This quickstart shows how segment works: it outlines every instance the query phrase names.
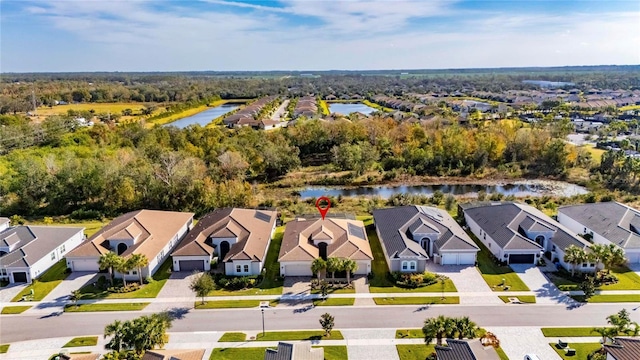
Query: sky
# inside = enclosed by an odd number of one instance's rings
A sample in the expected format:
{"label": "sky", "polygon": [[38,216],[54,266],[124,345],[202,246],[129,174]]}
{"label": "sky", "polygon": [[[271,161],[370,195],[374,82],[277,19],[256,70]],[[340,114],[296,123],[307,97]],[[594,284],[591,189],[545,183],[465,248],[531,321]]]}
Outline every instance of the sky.
{"label": "sky", "polygon": [[0,72],[153,71],[205,71],[429,69],[628,64],[640,64],[640,0],[500,0],[291,0],[269,1],[205,0],[0,0]]}

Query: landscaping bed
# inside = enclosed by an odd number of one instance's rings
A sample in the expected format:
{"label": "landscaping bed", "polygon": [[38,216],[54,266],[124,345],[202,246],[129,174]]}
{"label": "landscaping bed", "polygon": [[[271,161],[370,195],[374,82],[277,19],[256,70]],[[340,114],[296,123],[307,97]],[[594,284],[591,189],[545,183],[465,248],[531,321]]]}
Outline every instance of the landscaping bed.
{"label": "landscaping bed", "polygon": [[459,297],[455,296],[444,297],[446,298],[436,297],[374,297],[373,299],[376,305],[419,305],[442,304],[459,304]]}

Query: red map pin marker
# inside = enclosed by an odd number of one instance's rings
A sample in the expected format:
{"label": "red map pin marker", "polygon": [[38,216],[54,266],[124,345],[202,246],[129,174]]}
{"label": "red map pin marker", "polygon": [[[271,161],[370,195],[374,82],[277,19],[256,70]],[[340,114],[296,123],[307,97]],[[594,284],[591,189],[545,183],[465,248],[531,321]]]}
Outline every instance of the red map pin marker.
{"label": "red map pin marker", "polygon": [[[331,206],[331,204],[330,199],[324,196],[318,198],[315,205],[321,215],[323,220],[324,220],[327,213]],[[326,204],[323,208],[323,205],[320,203],[324,201]]]}

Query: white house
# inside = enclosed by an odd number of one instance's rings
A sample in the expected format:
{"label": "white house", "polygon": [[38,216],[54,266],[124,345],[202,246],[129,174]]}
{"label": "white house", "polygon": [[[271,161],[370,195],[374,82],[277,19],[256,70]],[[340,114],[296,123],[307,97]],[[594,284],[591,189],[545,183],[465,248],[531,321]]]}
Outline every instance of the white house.
{"label": "white house", "polygon": [[59,261],[70,251],[79,245],[84,239],[83,228],[73,227],[33,226],[21,226],[9,227],[0,217],[0,240],[0,279],[6,280],[12,283],[30,283],[48,269]]}
{"label": "white house", "polygon": [[558,221],[575,233],[591,236],[594,243],[602,244],[606,245],[613,244],[623,249],[628,262],[632,264],[636,264],[640,263],[640,211],[623,204],[615,202],[604,202],[602,203],[596,203],[562,207],[558,211]]}

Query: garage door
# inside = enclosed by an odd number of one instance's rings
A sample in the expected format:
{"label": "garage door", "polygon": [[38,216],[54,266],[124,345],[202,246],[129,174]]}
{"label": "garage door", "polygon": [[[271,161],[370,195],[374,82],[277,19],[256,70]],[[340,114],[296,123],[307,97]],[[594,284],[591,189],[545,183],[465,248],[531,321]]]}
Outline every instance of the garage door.
{"label": "garage door", "polygon": [[181,260],[180,259],[179,264],[180,271],[204,271],[205,267],[204,266],[204,261],[202,260]]}
{"label": "garage door", "polygon": [[471,264],[471,265],[475,264],[475,253],[450,253],[448,254],[443,254],[441,261],[442,265],[464,265]]}
{"label": "garage door", "polygon": [[97,262],[94,260],[73,260],[72,262],[71,260],[71,265],[72,271],[80,272],[85,271],[98,271],[99,268]]}
{"label": "garage door", "polygon": [[14,282],[19,283],[26,283],[27,281],[27,273],[25,272],[14,272],[13,274]]}
{"label": "garage door", "polygon": [[288,264],[286,265],[285,266],[285,275],[288,276],[312,276],[310,265],[304,264]]}
{"label": "garage door", "polygon": [[441,260],[442,265],[456,265],[458,260],[458,258],[457,254],[442,254],[442,262]]}
{"label": "garage door", "polygon": [[509,257],[509,263],[512,264],[532,264],[534,263],[535,255],[531,254],[510,254]]}

